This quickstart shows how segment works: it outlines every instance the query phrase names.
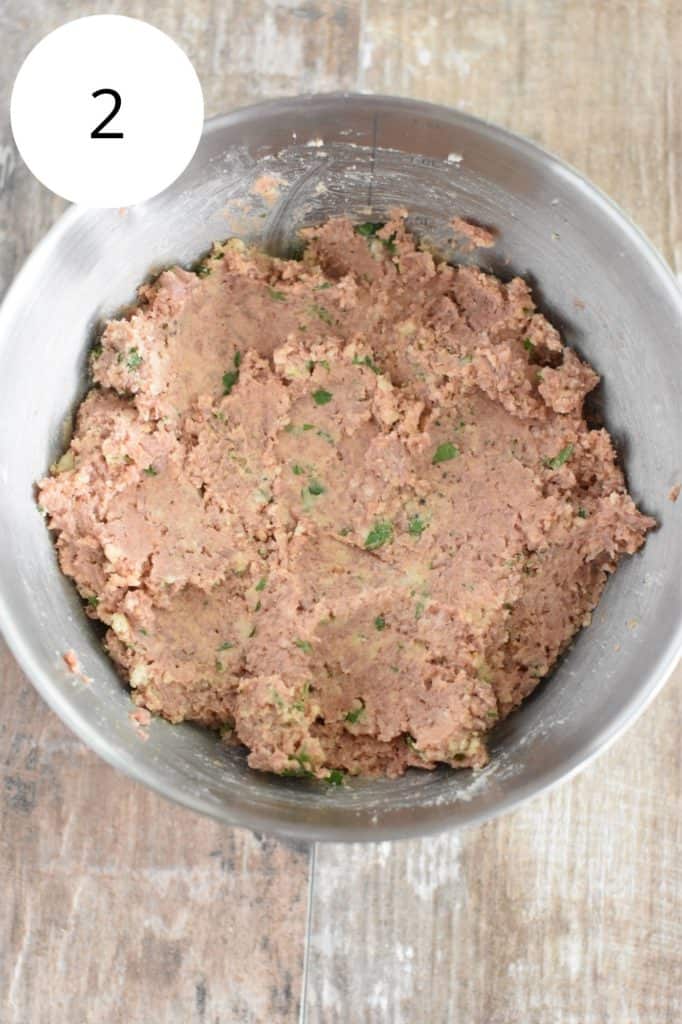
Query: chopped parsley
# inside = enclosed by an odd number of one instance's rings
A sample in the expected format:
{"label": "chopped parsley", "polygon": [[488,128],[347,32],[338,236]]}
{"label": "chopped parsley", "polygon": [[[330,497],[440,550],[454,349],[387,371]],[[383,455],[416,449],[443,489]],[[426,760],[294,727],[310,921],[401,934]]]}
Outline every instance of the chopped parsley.
{"label": "chopped parsley", "polygon": [[393,525],[390,521],[377,520],[365,538],[364,547],[368,550],[376,550],[393,539]]}
{"label": "chopped parsley", "polygon": [[359,706],[350,710],[344,717],[346,721],[352,724],[356,724],[365,711],[365,706],[363,701],[359,699]]}
{"label": "chopped parsley", "polygon": [[[366,239],[370,239],[375,238],[380,230],[385,226],[385,222],[366,222],[361,224],[355,225],[355,232]],[[396,250],[395,243],[395,232],[387,239],[381,238],[378,239],[384,246],[389,253],[394,254]]]}
{"label": "chopped parsley", "polygon": [[527,352],[532,353],[535,349],[535,345],[530,338],[527,337],[523,339],[523,347]]}
{"label": "chopped parsley", "polygon": [[453,459],[459,456],[460,452],[459,448],[455,445],[448,441],[439,444],[432,458],[432,464],[439,464]]}
{"label": "chopped parsley", "polygon": [[227,641],[223,643],[217,648],[218,651],[222,651],[231,649],[235,646],[232,642]]}
{"label": "chopped parsley", "polygon": [[374,237],[380,229],[384,227],[384,222],[366,222],[361,224],[355,225],[354,229],[356,233],[365,238]]}
{"label": "chopped parsley", "polygon": [[90,354],[91,358],[95,359],[99,357],[102,353],[103,349],[101,344],[97,342],[93,347]]}
{"label": "chopped parsley", "polygon": [[303,713],[305,709],[305,702],[310,690],[310,685],[307,681],[302,688],[300,697],[293,701],[291,705],[292,709],[300,713]]}
{"label": "chopped parsley", "polygon": [[467,354],[459,358],[459,363],[463,365],[472,363],[473,359],[473,354]]}
{"label": "chopped parsley", "polygon": [[224,372],[222,379],[224,395],[228,395],[231,393],[232,389],[239,379],[239,369],[241,362],[241,354],[238,350],[234,355],[233,359],[235,370]]}
{"label": "chopped parsley", "polygon": [[332,769],[324,779],[329,785],[340,786],[344,783],[345,774],[342,770],[336,769]]}
{"label": "chopped parsley", "polygon": [[195,269],[195,273],[197,277],[203,278],[209,276],[211,273],[211,268],[205,264],[201,264]]}
{"label": "chopped parsley", "polygon": [[416,603],[415,609],[415,619],[418,621],[423,616],[425,608],[425,602],[421,600]]}
{"label": "chopped parsley", "polygon": [[281,291],[275,289],[270,286],[267,286],[267,291],[270,298],[276,301],[286,301],[286,295]]}
{"label": "chopped parsley", "polygon": [[302,466],[295,462],[292,466],[292,471],[294,475],[299,476],[304,474],[304,470]]}
{"label": "chopped parsley", "polygon": [[326,489],[319,481],[315,479],[311,479],[307,489],[309,493],[314,496],[318,496],[324,494]]}
{"label": "chopped parsley", "polygon": [[572,457],[574,450],[574,445],[569,442],[557,455],[552,458],[544,458],[544,464],[548,469],[556,470],[562,466]]}
{"label": "chopped parsley", "polygon": [[324,307],[317,304],[312,304],[309,308],[310,313],[316,316],[325,323],[329,325],[333,324],[333,318],[330,312]]}
{"label": "chopped parsley", "polygon": [[427,528],[427,524],[422,520],[418,514],[416,514],[410,518],[408,522],[408,532],[410,535],[419,537]]}
{"label": "chopped parsley", "polygon": [[311,762],[310,756],[302,749],[298,754],[289,756],[289,760],[295,762],[295,767],[285,769],[280,773],[284,776],[307,777],[313,777],[313,772],[308,766]]}
{"label": "chopped parsley", "polygon": [[254,589],[258,592],[262,592],[265,589],[267,581],[267,577],[261,577],[256,584]]}
{"label": "chopped parsley", "polygon": [[382,373],[381,369],[375,364],[369,355],[362,357],[355,355],[352,361],[353,365],[365,366],[377,375],[381,375]]}
{"label": "chopped parsley", "polygon": [[87,597],[86,602],[89,607],[96,608],[99,603],[99,599],[96,595],[91,595]]}
{"label": "chopped parsley", "polygon": [[134,370],[139,368],[143,361],[142,356],[141,356],[137,347],[133,347],[128,351],[126,365],[129,370]]}
{"label": "chopped parsley", "polygon": [[328,289],[332,287],[332,283],[330,282],[326,282],[325,280],[325,282],[321,284],[314,287],[314,290],[317,291],[324,290]]}
{"label": "chopped parsley", "polygon": [[577,514],[579,518],[584,519],[588,518],[588,513],[586,509],[583,507],[579,507]]}
{"label": "chopped parsley", "polygon": [[142,471],[145,475],[153,477],[158,475],[158,470],[151,464]]}
{"label": "chopped parsley", "polygon": [[297,647],[307,654],[312,653],[312,646],[309,641],[300,639],[296,639],[294,642]]}
{"label": "chopped parsley", "polygon": [[[322,388],[321,388],[312,393],[312,398],[316,405],[320,406],[328,404],[332,399],[332,393]],[[306,430],[306,425],[302,428]],[[308,429],[312,429],[311,425]]]}
{"label": "chopped parsley", "polygon": [[382,631],[386,628],[386,623],[385,619],[383,615],[378,615],[374,621],[374,625],[377,631]]}

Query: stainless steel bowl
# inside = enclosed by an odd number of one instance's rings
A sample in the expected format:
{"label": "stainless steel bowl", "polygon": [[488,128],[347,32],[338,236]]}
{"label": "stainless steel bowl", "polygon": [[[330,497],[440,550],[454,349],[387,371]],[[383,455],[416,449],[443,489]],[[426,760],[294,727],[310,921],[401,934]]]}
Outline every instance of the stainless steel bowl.
{"label": "stainless steel bowl", "polygon": [[[228,823],[310,839],[363,840],[408,836],[483,821],[576,772],[629,725],[666,680],[680,647],[680,511],[666,496],[680,477],[679,457],[682,422],[679,386],[682,297],[660,257],[615,205],[574,171],[528,142],[453,110],[391,97],[329,95],[268,102],[209,121],[193,162],[179,181],[158,198],[124,212],[71,208],[38,247],[17,278],[0,313],[0,565],[0,624],[16,657],[47,702],[82,739],[110,763],[176,801]],[[620,448],[634,498],[662,524],[639,555],[626,561],[609,584],[591,626],[581,633],[552,676],[494,735],[491,765],[482,772],[410,772],[402,780],[354,781],[343,789],[249,772],[242,752],[226,749],[206,730],[154,720],[144,743],[130,721],[131,703],[70,583],[59,572],[51,539],[35,504],[34,484],[63,447],[63,423],[86,388],[86,353],[101,320],[133,299],[136,284],[165,263],[194,260],[215,239],[239,233],[280,252],[295,243],[296,228],[337,213],[378,220],[395,205],[406,206],[416,232],[447,255],[447,221],[455,212],[499,229],[499,244],[479,257],[480,264],[505,278],[521,273],[532,283],[541,309],[605,378],[593,414],[602,413]],[[264,172],[280,180],[279,196],[272,206],[251,188]],[[91,685],[68,673],[61,654],[75,650]]]}

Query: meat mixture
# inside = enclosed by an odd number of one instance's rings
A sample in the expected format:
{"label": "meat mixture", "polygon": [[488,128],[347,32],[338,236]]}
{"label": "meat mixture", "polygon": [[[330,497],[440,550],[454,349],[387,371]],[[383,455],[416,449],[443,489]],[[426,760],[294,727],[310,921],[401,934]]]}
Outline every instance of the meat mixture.
{"label": "meat mixture", "polygon": [[627,492],[608,432],[586,426],[581,406],[599,379],[536,310],[528,285],[518,277],[507,284],[475,268],[440,263],[409,236],[402,211],[384,225],[337,219],[303,232],[306,248],[302,260],[275,259],[234,239],[218,245],[192,273],[176,266],[140,289],[138,306],[126,317],[109,322],[90,357],[94,386],[82,403],[70,448],[40,485],[39,502],[56,534],[61,569],[75,581],[89,616],[107,625],[105,646],[129,683],[134,703],[175,723],[192,719],[247,747],[253,769],[339,781],[343,773],[396,776],[409,767],[479,767],[487,761],[486,734],[533,691],[590,615],[621,556],[637,551],[654,522],[639,512]]}

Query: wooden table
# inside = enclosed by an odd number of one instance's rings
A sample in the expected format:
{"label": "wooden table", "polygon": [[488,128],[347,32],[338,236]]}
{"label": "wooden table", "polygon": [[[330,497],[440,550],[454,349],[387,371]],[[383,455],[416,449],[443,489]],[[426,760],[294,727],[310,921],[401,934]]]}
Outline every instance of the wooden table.
{"label": "wooden table", "polygon": [[[80,744],[44,706],[6,651],[2,653],[0,848],[0,1020],[5,1024],[277,1024],[663,1024],[682,1019],[681,671],[626,737],[572,782],[490,825],[440,838],[374,846],[298,846],[219,826],[169,804],[111,770]],[[147,19],[172,35],[187,51],[202,78],[208,115],[271,96],[344,88],[404,94],[458,106],[529,136],[575,165],[621,203],[680,273],[682,269],[681,176],[682,136],[682,3],[678,0],[413,0],[300,0],[167,0],[163,3],[5,0],[0,18],[0,291],[64,205],[38,185],[17,156],[9,129],[8,94],[21,61],[32,45],[52,28],[82,13],[126,13]]]}

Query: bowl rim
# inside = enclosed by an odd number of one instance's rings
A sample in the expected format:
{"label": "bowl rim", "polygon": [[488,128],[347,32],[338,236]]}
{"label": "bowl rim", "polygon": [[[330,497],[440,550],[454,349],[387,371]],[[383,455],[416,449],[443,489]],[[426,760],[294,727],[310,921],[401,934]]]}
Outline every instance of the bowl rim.
{"label": "bowl rim", "polygon": [[[54,673],[38,665],[27,638],[14,618],[10,598],[0,576],[0,631],[21,669],[51,709],[94,752],[113,767],[179,805],[233,827],[244,827],[295,840],[347,842],[396,840],[426,836],[483,823],[514,810],[534,796],[545,793],[578,774],[604,752],[637,720],[667,682],[682,652],[682,615],[667,643],[658,650],[645,683],[596,736],[562,764],[545,770],[491,807],[476,809],[472,801],[462,821],[451,822],[452,804],[434,808],[431,819],[425,822],[422,817],[395,825],[390,812],[377,822],[337,825],[304,823],[283,811],[275,822],[267,812],[224,803],[217,806],[191,792],[180,792],[158,772],[129,760],[108,736],[89,724],[53,683]],[[264,100],[205,120],[202,139],[225,126],[238,124],[242,121],[270,117],[274,113],[335,105],[373,105],[377,110],[397,107],[417,115],[437,117],[454,127],[465,125],[512,148],[517,154],[540,160],[567,178],[601,207],[637,250],[638,257],[646,260],[682,316],[682,293],[667,262],[619,205],[570,165],[529,140],[505,128],[449,106],[398,96],[348,91],[334,91]],[[58,239],[69,232],[73,224],[93,211],[74,204],[63,213],[33,249],[11,283],[0,306],[0,344],[30,285],[31,273]]]}

